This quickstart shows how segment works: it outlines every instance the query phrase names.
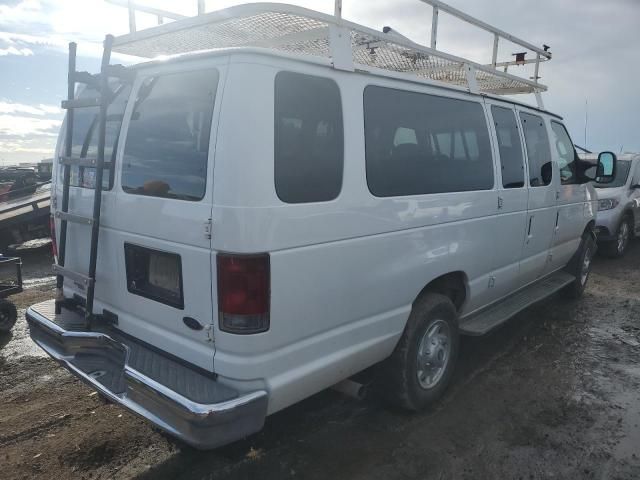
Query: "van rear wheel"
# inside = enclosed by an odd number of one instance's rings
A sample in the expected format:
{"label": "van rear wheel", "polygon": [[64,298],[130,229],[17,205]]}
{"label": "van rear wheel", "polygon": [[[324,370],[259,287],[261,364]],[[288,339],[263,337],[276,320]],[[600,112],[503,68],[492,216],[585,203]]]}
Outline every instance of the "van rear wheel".
{"label": "van rear wheel", "polygon": [[458,355],[459,341],[457,314],[456,308],[448,297],[435,293],[428,293],[415,301],[403,334],[391,357],[384,362],[378,380],[379,390],[384,398],[394,405],[413,411],[422,410],[441,397],[451,380]]}

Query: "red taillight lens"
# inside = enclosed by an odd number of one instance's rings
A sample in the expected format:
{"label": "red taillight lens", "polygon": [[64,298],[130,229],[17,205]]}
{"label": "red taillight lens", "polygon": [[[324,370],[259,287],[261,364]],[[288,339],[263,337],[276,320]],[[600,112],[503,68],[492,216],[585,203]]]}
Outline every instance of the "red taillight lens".
{"label": "red taillight lens", "polygon": [[240,255],[218,254],[217,261],[218,305],[220,330],[240,334],[249,334],[263,332],[269,329],[270,293],[270,262],[268,254],[254,255]]}
{"label": "red taillight lens", "polygon": [[55,222],[55,218],[51,215],[49,221],[51,242],[52,248],[52,253],[57,264],[58,251],[57,248],[56,231]]}

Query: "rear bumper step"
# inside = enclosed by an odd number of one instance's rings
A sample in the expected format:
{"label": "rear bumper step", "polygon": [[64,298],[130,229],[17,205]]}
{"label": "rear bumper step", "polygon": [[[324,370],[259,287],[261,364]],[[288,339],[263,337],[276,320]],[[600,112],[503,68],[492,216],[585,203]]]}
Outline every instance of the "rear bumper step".
{"label": "rear bumper step", "polygon": [[197,448],[210,449],[238,440],[261,429],[266,416],[268,395],[262,390],[240,395],[234,390],[199,372],[195,369],[174,360],[120,335],[115,331],[84,331],[84,319],[81,314],[68,310],[56,315],[54,300],[31,306],[26,313],[32,339],[55,360],[76,376],[109,399],[148,420],[166,432]]}

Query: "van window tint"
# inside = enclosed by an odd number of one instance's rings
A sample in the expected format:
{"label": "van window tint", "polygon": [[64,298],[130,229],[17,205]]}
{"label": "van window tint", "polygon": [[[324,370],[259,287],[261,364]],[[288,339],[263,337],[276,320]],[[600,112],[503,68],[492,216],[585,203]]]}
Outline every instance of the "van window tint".
{"label": "van window tint", "polygon": [[200,200],[205,195],[207,163],[212,115],[219,75],[215,69],[195,71],[169,74],[146,78],[138,91],[125,143],[122,174],[122,189],[132,194],[187,200]]}
{"label": "van window tint", "polygon": [[275,118],[274,161],[275,188],[278,196],[283,202],[294,203],[327,201],[337,198],[342,186],[344,146],[341,100],[337,84],[330,79],[288,72],[278,72],[275,81]]}
{"label": "van window tint", "polygon": [[563,125],[557,122],[551,122],[554,138],[554,142],[556,151],[558,155],[558,161],[561,179],[561,184],[573,184],[577,183],[576,165],[579,160],[576,152],[568,133]]}
{"label": "van window tint", "polygon": [[[494,186],[492,156],[488,130],[483,109],[479,103],[373,86],[367,86],[364,92],[366,164],[367,180],[370,191],[380,197],[480,190],[490,189]],[[414,132],[411,137],[406,131]],[[406,141],[399,142],[400,137]]]}
{"label": "van window tint", "polygon": [[[115,162],[118,142],[124,113],[131,90],[130,85],[124,85],[113,82],[110,87],[115,96],[107,109],[107,114],[104,159],[106,165],[103,171],[103,190],[111,190],[113,183],[113,169],[107,164]],[[98,143],[99,115],[99,107],[75,109],[74,114],[74,122],[72,140],[72,157],[97,158]],[[95,188],[96,168],[90,167],[71,166],[70,185],[78,187]],[[92,88],[85,88],[78,98],[96,98],[100,93]],[[62,155],[66,151],[63,144]]]}
{"label": "van window tint", "polygon": [[543,119],[538,116],[522,112],[521,111],[520,116],[522,123],[526,146],[529,165],[530,186],[537,187],[549,185],[552,180],[553,172],[551,160],[551,153],[547,131]]}
{"label": "van window tint", "polygon": [[518,130],[515,114],[513,110],[496,106],[492,106],[492,113],[495,125],[498,142],[501,163],[502,183],[504,188],[517,188],[524,187],[524,167],[522,146]]}

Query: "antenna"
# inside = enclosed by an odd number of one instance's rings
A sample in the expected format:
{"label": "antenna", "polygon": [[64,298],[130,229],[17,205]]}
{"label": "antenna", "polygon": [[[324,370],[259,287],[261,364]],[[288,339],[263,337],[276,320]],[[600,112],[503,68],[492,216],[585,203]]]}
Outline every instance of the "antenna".
{"label": "antenna", "polygon": [[586,148],[587,146],[587,139],[588,119],[588,99],[589,98],[585,97],[585,113],[584,132],[584,144]]}

